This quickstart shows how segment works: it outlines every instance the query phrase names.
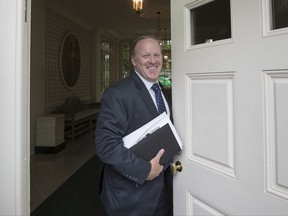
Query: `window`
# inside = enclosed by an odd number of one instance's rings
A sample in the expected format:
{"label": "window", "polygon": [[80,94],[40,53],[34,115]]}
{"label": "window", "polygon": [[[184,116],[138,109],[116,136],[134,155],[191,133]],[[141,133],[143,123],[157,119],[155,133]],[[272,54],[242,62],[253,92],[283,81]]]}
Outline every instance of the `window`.
{"label": "window", "polygon": [[190,10],[191,26],[191,45],[195,45],[205,43],[231,38],[231,23],[230,4],[230,0],[215,0],[208,3],[192,9]]}
{"label": "window", "polygon": [[121,57],[120,61],[122,69],[122,77],[119,79],[127,77],[129,74],[131,69],[130,58],[130,45],[129,41],[122,41],[120,44],[120,53],[121,51],[120,59]]}
{"label": "window", "polygon": [[272,12],[272,28],[273,30],[288,27],[288,1],[286,0],[271,0]]}
{"label": "window", "polygon": [[108,51],[102,50],[101,51],[101,73],[101,91],[104,91],[109,85],[109,77],[110,69],[109,71],[110,65],[110,55]]}
{"label": "window", "polygon": [[110,41],[104,38],[101,41],[101,91],[104,91],[110,84],[110,51],[111,53]]}

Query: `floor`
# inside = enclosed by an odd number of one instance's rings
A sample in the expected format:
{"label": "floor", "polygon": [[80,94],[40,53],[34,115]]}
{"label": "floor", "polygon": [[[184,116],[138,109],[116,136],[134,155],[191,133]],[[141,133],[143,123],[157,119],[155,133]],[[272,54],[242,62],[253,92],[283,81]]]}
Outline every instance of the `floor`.
{"label": "floor", "polygon": [[90,132],[77,138],[74,143],[67,141],[65,149],[55,154],[32,154],[30,161],[30,180],[31,178],[30,186],[31,190],[30,198],[31,212],[38,206],[48,197],[61,185],[76,171],[89,159],[95,154],[95,150],[93,138],[92,138]]}

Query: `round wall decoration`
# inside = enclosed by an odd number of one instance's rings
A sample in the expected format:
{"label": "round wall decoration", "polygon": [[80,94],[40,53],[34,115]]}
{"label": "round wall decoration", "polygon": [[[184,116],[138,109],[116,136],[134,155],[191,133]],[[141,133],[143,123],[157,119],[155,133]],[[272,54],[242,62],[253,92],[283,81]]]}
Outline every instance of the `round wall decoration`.
{"label": "round wall decoration", "polygon": [[63,82],[66,87],[70,89],[74,87],[76,84],[79,78],[81,67],[81,55],[79,42],[75,34],[68,32],[65,36],[63,40],[61,45],[60,58],[60,70]]}

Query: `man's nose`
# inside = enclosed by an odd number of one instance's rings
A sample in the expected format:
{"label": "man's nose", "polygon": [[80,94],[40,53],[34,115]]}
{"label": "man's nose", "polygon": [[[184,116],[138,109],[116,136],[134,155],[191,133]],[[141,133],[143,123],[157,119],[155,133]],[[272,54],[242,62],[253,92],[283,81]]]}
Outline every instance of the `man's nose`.
{"label": "man's nose", "polygon": [[151,54],[149,59],[151,63],[155,63],[155,57],[152,55]]}

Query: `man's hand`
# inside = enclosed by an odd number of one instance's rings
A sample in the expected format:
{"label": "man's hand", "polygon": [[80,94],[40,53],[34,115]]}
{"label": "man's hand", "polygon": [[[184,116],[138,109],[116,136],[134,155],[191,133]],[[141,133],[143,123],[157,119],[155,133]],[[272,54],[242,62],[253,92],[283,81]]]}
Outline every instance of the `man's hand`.
{"label": "man's hand", "polygon": [[150,172],[146,180],[150,180],[149,181],[154,179],[155,177],[159,176],[159,175],[162,171],[163,170],[163,166],[159,164],[160,159],[161,157],[164,153],[164,149],[161,149],[154,158],[150,160],[151,168]]}

